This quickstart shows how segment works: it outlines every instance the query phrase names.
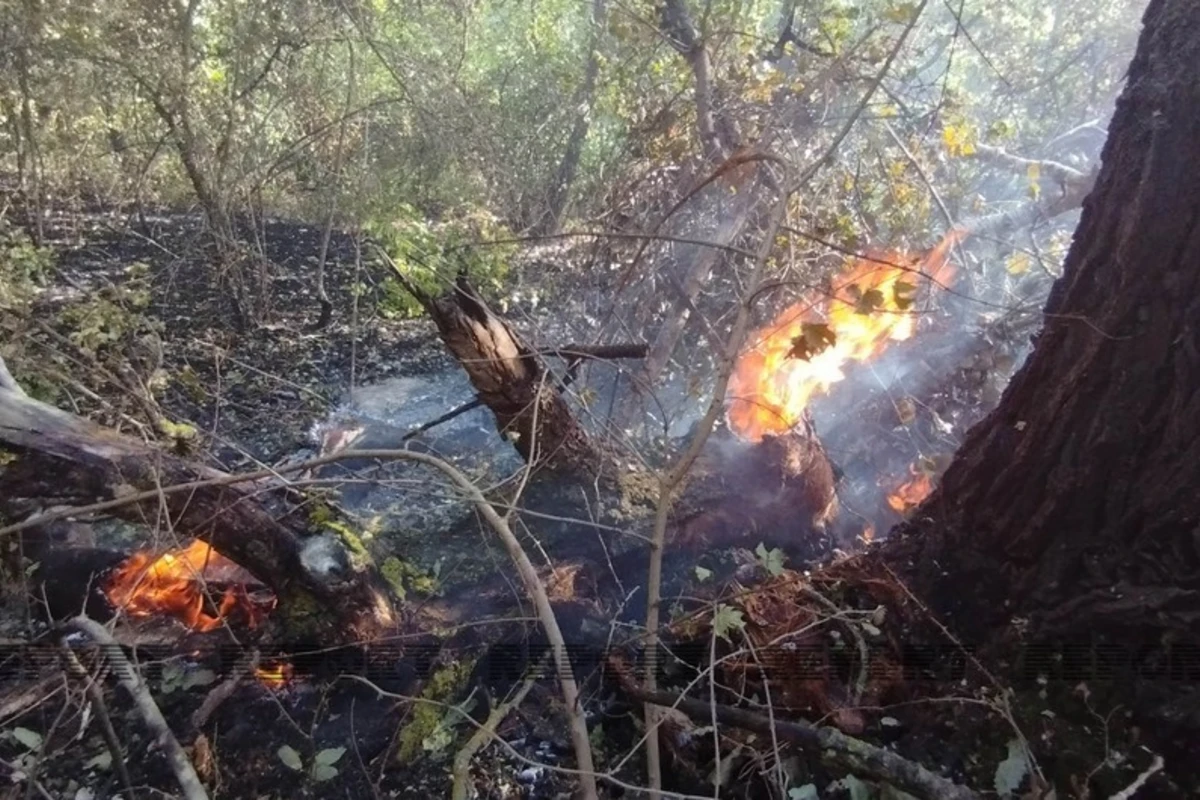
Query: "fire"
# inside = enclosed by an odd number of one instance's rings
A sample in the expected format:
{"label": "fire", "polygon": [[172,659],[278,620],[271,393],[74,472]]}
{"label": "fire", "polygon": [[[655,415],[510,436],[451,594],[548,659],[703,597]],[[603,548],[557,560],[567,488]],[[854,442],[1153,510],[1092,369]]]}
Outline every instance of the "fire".
{"label": "fire", "polygon": [[832,293],[812,292],[777,316],[771,324],[755,333],[747,350],[741,356],[730,379],[728,419],[731,428],[742,437],[757,443],[766,435],[785,433],[798,423],[814,394],[823,394],[844,377],[843,368],[853,362],[864,362],[883,352],[891,342],[908,339],[915,330],[916,317],[911,308],[919,281],[928,280],[945,285],[954,275],[947,258],[950,248],[965,236],[965,232],[955,228],[924,259],[912,260],[894,254],[853,259],[835,282]]}
{"label": "fire", "polygon": [[[112,605],[135,617],[147,617],[163,614],[173,616],[195,631],[206,632],[216,628],[236,610],[243,611],[251,628],[260,621],[264,611],[248,597],[244,587],[247,575],[240,567],[211,548],[206,542],[196,540],[186,547],[156,556],[148,552],[136,553],[119,566],[108,581],[105,592]],[[219,576],[237,576],[223,592],[219,601],[214,600],[216,614],[205,611],[206,584]]]}
{"label": "fire", "polygon": [[293,666],[287,662],[269,662],[255,668],[255,674],[259,681],[269,688],[278,689],[286,685],[293,675]]}
{"label": "fire", "polygon": [[914,477],[900,486],[887,497],[887,502],[890,507],[899,514],[905,514],[910,510],[918,505],[932,492],[933,484],[931,476],[926,473],[914,473]]}

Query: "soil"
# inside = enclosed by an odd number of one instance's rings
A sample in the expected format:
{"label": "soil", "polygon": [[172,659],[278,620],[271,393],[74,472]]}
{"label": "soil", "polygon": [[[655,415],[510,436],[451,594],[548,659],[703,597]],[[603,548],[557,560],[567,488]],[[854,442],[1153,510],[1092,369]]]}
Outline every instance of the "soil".
{"label": "soil", "polygon": [[[191,446],[229,470],[276,462],[313,447],[312,428],[342,404],[351,385],[371,385],[392,377],[424,375],[454,366],[425,320],[386,319],[377,311],[378,287],[386,272],[366,255],[359,264],[352,236],[335,231],[330,244],[327,288],[335,310],[329,326],[312,329],[320,314],[311,277],[320,244],[320,229],[294,221],[267,220],[258,233],[273,275],[271,311],[254,331],[234,332],[225,295],[207,281],[212,254],[198,216],[165,210],[147,214],[145,230],[124,214],[94,211],[84,214],[60,212],[49,225],[58,271],[42,306],[46,320],[75,300],[129,280],[129,264],[147,263],[152,296],[145,317],[160,323],[161,367],[168,379],[156,398],[167,417],[197,425],[205,439]],[[447,796],[451,758],[471,727],[460,723],[449,738],[426,737],[417,760],[402,766],[395,760],[396,737],[412,722],[413,713],[372,687],[345,675],[302,674],[275,688],[248,676],[197,733],[190,718],[230,670],[199,645],[186,663],[176,643],[169,668],[145,658],[152,691],[173,731],[181,738],[215,798],[340,797],[422,798]],[[889,746],[937,771],[982,788],[991,788],[1019,730],[1032,746],[1042,769],[1055,786],[1088,785],[1105,796],[1128,785],[1151,761],[1131,729],[1089,689],[1057,683],[1023,686],[1010,701],[1012,723],[994,709],[1000,702],[986,685],[941,682],[912,688],[914,695],[935,696],[862,711],[867,721],[858,736]],[[46,656],[33,670],[10,651],[0,668],[0,782],[12,782],[2,797],[108,798],[125,791],[109,764],[94,709]],[[771,774],[776,756],[787,762],[797,787],[812,782],[824,797],[862,797],[861,788],[829,785],[846,776],[827,771],[808,755],[743,739],[722,744],[725,761],[737,765],[723,797],[766,797],[757,773]],[[552,681],[541,681],[525,704],[498,731],[503,740],[531,763],[570,765],[571,759]],[[495,743],[480,752],[471,770],[477,798],[565,798],[570,779],[530,764]],[[173,776],[127,696],[106,684],[105,701],[138,797],[178,792]],[[611,684],[592,681],[585,689],[602,765],[609,767],[640,738],[638,714]],[[123,387],[94,380],[95,365],[83,360],[92,397],[68,388],[62,401],[107,423],[129,429],[130,401]],[[678,789],[709,795],[710,735],[700,730],[673,752],[669,780]],[[472,677],[464,690],[443,701],[458,702],[475,688],[477,698],[501,699],[509,685]],[[30,353],[61,346],[44,327],[26,327]],[[1186,788],[1153,778],[1139,798],[1183,796]],[[333,777],[316,781],[312,764],[344,746]],[[377,687],[396,693],[421,692],[421,684],[404,675]],[[19,602],[4,602],[7,631],[23,628]],[[633,757],[617,773],[639,784],[640,761]],[[300,756],[301,768],[295,770],[279,752],[286,744]],[[365,284],[357,319],[352,318],[354,284]],[[98,362],[116,363],[124,353],[99,352]],[[70,328],[50,323],[49,330],[69,337]],[[471,710],[482,717],[487,701]],[[723,748],[740,746],[738,758]]]}

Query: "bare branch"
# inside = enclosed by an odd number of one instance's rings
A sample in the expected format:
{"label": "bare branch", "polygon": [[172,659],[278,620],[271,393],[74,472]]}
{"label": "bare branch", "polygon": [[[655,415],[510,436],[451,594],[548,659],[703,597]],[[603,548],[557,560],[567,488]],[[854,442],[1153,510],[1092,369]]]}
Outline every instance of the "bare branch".
{"label": "bare branch", "polygon": [[170,728],[140,675],[129,662],[116,641],[103,626],[85,616],[79,616],[69,621],[69,626],[85,634],[100,646],[112,665],[119,682],[133,698],[140,715],[154,737],[155,744],[166,753],[168,761],[186,800],[208,800],[208,795],[190,760]]}
{"label": "bare branch", "polygon": [[861,776],[887,782],[919,797],[941,800],[978,800],[981,796],[971,789],[954,783],[891,751],[846,735],[831,727],[817,726],[805,721],[771,721],[769,717],[757,712],[675,695],[669,692],[627,686],[623,690],[636,700],[659,706],[676,708],[698,722],[709,724],[714,716],[719,723],[770,736],[773,732],[781,738],[809,747],[841,766],[849,768]]}
{"label": "bare branch", "polygon": [[28,396],[9,371],[2,356],[0,356],[0,391],[4,391],[13,393],[21,397]]}
{"label": "bare branch", "polygon": [[980,143],[975,145],[975,152],[986,159],[1011,166],[1026,172],[1032,167],[1036,167],[1043,175],[1053,178],[1063,184],[1079,180],[1085,177],[1084,173],[1076,169],[1056,161],[1031,159],[1011,154],[1001,148]]}

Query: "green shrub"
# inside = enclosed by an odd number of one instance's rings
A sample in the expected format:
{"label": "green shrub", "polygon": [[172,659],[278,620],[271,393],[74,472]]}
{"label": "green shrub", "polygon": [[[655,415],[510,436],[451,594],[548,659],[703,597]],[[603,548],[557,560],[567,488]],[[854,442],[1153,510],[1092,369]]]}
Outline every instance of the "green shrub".
{"label": "green shrub", "polygon": [[[447,290],[460,270],[465,268],[473,284],[481,290],[502,291],[510,275],[509,261],[517,249],[515,244],[489,244],[512,239],[512,234],[498,219],[480,210],[470,210],[449,214],[441,221],[431,222],[410,205],[401,206],[367,225],[367,229],[386,251],[407,280],[425,293],[436,296]],[[423,309],[395,278],[390,276],[383,282],[379,303],[380,314],[390,318],[410,318],[423,314]]]}

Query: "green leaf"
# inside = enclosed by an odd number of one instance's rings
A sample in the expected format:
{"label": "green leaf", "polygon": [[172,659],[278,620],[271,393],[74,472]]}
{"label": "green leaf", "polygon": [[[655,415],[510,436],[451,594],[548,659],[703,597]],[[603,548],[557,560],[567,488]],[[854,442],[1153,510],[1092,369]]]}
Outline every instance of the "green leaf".
{"label": "green leaf", "polygon": [[41,749],[43,745],[43,737],[38,733],[25,727],[16,727],[11,732],[12,737],[22,745],[29,751],[37,751]]}
{"label": "green leaf", "polygon": [[346,747],[339,747],[324,749],[316,753],[313,760],[317,764],[328,765],[332,766],[340,760],[346,751]]}
{"label": "green leaf", "polygon": [[315,782],[325,782],[335,777],[339,774],[339,770],[334,766],[326,764],[314,764],[311,774],[312,778]]}
{"label": "green leaf", "polygon": [[422,746],[425,751],[432,753],[439,753],[446,749],[451,743],[453,738],[450,728],[444,725],[439,724],[434,731],[422,740]]}
{"label": "green leaf", "polygon": [[709,579],[712,575],[712,571],[701,566],[697,565],[694,569],[695,576],[698,581],[703,582]]}
{"label": "green leaf", "polygon": [[183,678],[182,683],[182,688],[186,690],[197,687],[210,685],[216,681],[217,676],[212,670],[206,669],[198,669],[187,673]]}
{"label": "green leaf", "polygon": [[732,630],[744,630],[745,623],[742,611],[725,604],[720,604],[714,614],[712,626],[715,636],[731,641],[728,634]]}
{"label": "green leaf", "polygon": [[907,2],[893,5],[888,7],[883,13],[884,18],[891,22],[899,24],[905,24],[909,22],[916,13],[917,7],[915,3]]}
{"label": "green leaf", "polygon": [[171,694],[181,686],[184,678],[184,672],[179,663],[172,661],[163,665],[160,681],[160,689],[163,694]]}
{"label": "green leaf", "polygon": [[1026,751],[1020,740],[1014,739],[1008,742],[1008,757],[998,765],[994,777],[994,789],[1002,797],[1011,797],[1019,788],[1031,769]]}
{"label": "green leaf", "polygon": [[773,576],[778,576],[783,572],[785,555],[779,548],[775,548],[770,551],[766,550],[764,544],[760,543],[755,552],[758,558],[759,562],[768,573]]}
{"label": "green leaf", "polygon": [[302,760],[298,752],[293,748],[287,745],[282,745],[277,751],[277,755],[284,765],[295,771],[301,771],[303,768]]}
{"label": "green leaf", "polygon": [[793,339],[791,348],[788,353],[788,357],[807,361],[832,346],[836,345],[837,340],[836,333],[825,323],[806,323],[801,324],[801,335]]}
{"label": "green leaf", "polygon": [[95,769],[103,771],[110,769],[113,758],[110,750],[104,750],[86,761],[83,765],[85,769]]}

